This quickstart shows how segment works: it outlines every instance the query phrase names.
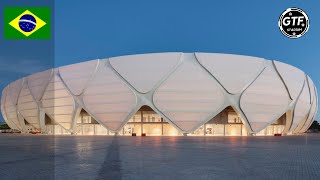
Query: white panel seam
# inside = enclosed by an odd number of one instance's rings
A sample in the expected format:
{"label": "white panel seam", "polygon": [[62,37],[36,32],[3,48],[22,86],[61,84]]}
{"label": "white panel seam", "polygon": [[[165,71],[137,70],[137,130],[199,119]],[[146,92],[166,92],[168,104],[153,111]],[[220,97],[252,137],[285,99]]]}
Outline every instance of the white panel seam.
{"label": "white panel seam", "polygon": [[[97,62],[95,67],[93,71],[87,81],[82,91],[79,96],[82,96],[87,89],[90,81],[92,81],[94,79],[95,75],[97,72],[100,65],[101,61],[100,59],[97,59]],[[82,99],[81,100],[82,102]]]}
{"label": "white panel seam", "polygon": [[49,85],[54,73],[54,71],[53,73],[54,69],[49,69],[51,70],[49,79],[46,84],[44,88],[44,90],[42,94],[39,99],[39,103],[43,97],[45,93],[47,88]]}
{"label": "white panel seam", "polygon": [[[66,129],[59,124],[51,115],[46,112],[45,108],[42,107],[44,106],[41,106],[43,109],[45,114],[48,114],[46,115],[50,117],[49,118],[53,121],[54,121],[54,123],[58,125],[62,128],[66,130]],[[45,95],[45,91],[46,92],[49,85],[53,78],[53,81],[56,75],[59,79],[58,73],[57,75],[57,70],[55,69],[53,69],[53,74],[50,80],[49,81],[48,85],[45,90],[44,93]],[[42,105],[42,101],[44,100],[42,96],[41,103],[41,105]]]}
{"label": "white panel seam", "polygon": [[[3,102],[3,112],[2,113],[5,121],[8,121],[7,123],[9,127],[9,123],[8,123],[10,120],[10,124],[11,122],[12,121],[7,118],[6,105],[6,100],[8,92],[7,92],[9,88],[9,85],[7,85],[4,89],[3,91],[5,94],[2,94]],[[5,90],[6,88],[6,91],[4,91]]]}
{"label": "white panel seam", "polygon": [[[317,90],[315,86],[313,87],[314,91],[314,94],[313,103],[315,103],[314,105],[316,106],[315,109],[314,115],[313,113],[311,120],[310,118],[310,121],[307,125],[305,123],[304,126],[300,129],[300,133],[302,131],[307,131],[307,130],[311,125],[316,117],[318,110],[318,103],[317,94]],[[312,103],[311,107],[312,109],[312,105],[313,105]],[[308,121],[304,122],[306,123]],[[309,115],[310,117],[310,114]]]}
{"label": "white panel seam", "polygon": [[[95,115],[90,112],[86,106],[86,105],[83,101],[83,96],[87,89],[90,83],[89,82],[94,80],[97,75],[98,71],[102,68],[104,67],[105,62],[103,60],[99,59],[98,58],[98,62],[95,70],[94,73],[93,73],[91,78],[88,82],[88,83],[84,89],[83,92],[80,96],[79,100],[82,104],[82,107],[81,108],[83,109],[92,117],[102,126],[109,131],[111,130],[103,124],[100,120],[100,119],[95,116]],[[81,111],[80,112],[78,115],[80,115]]]}
{"label": "white panel seam", "polygon": [[[16,99],[14,104],[16,111],[16,115],[19,126],[20,124],[21,132],[23,129],[21,123],[20,123],[18,115],[20,114],[21,115],[18,108],[18,103],[19,97],[23,88],[23,87],[26,82],[26,78],[21,78],[22,80],[21,85],[22,83],[20,90],[18,90],[18,92],[17,99]],[[17,128],[19,128],[18,125]]]}
{"label": "white panel seam", "polygon": [[292,118],[291,122],[292,121],[290,126],[288,130],[288,132],[292,132],[295,130],[293,129],[292,128],[292,127],[295,115],[296,107],[298,101],[303,91],[306,84],[306,79],[305,79],[301,90],[300,91],[298,96],[294,102],[292,109]]}
{"label": "white panel seam", "polygon": [[288,87],[280,73],[275,64],[275,60],[272,60],[272,63],[274,68],[282,82],[285,87],[286,90],[288,94],[290,99],[293,100],[293,99],[292,95],[291,95]]}
{"label": "white panel seam", "polygon": [[[60,71],[58,68],[56,74],[57,76],[61,81],[65,89],[69,94],[71,97],[73,101],[73,106],[72,104],[73,109],[72,114],[72,118],[70,124],[70,129],[68,129],[64,128],[61,124],[60,126],[64,129],[68,131],[71,131],[72,133],[73,129],[74,121],[76,112],[78,105],[75,99],[75,97],[71,91],[66,84],[61,76]],[[60,124],[59,122],[58,124]]]}
{"label": "white panel seam", "polygon": [[224,101],[218,109],[217,107],[217,110],[211,113],[210,114],[207,119],[203,120],[205,121],[198,122],[196,126],[192,129],[191,129],[189,133],[190,133],[196,130],[200,127],[207,123],[208,122],[213,118],[223,111],[226,108],[230,105],[230,102],[227,102],[226,99],[228,99],[228,92],[216,78],[204,67],[202,65],[199,61],[196,55],[196,53],[192,53],[194,60],[195,66],[197,66],[205,73],[208,78],[212,80],[212,81],[218,88],[223,95],[223,101]]}
{"label": "white panel seam", "polygon": [[243,120],[246,120],[248,124],[250,129],[248,129],[252,132],[254,132],[249,121],[249,119],[248,119],[246,114],[243,110],[241,106],[241,100],[244,93],[261,75],[266,69],[267,68],[266,65],[264,67],[254,79],[243,89],[244,90],[240,92],[240,95],[238,103],[239,109],[243,114],[245,119]]}
{"label": "white panel seam", "polygon": [[[110,65],[110,66],[118,76],[127,86],[131,87],[131,89],[134,93],[137,99],[137,104],[136,108],[133,109],[133,111],[137,111],[135,113],[130,116],[133,116],[143,105],[146,105],[153,109],[153,110],[165,119],[168,123],[172,125],[177,129],[182,132],[182,130],[172,121],[159,110],[156,107],[153,102],[153,97],[154,93],[160,85],[170,77],[172,73],[174,73],[177,68],[181,65],[182,61],[182,53],[180,53],[180,57],[179,60],[175,66],[159,81],[158,81],[152,89],[146,93],[141,93],[138,91],[128,82],[113,68],[111,64]],[[124,123],[122,127],[126,124],[127,124],[131,117],[124,122]],[[149,103],[144,102],[142,101],[146,101]]]}
{"label": "white panel seam", "polygon": [[[310,105],[310,106],[307,116],[304,121],[303,124],[299,130],[297,129],[299,126],[294,130],[298,132],[299,132],[303,129],[309,118],[312,108],[314,102],[314,98],[312,98],[312,95],[310,87],[310,83],[307,74],[306,77],[305,76],[307,82],[309,94],[311,104]],[[301,121],[299,124],[302,123]]]}
{"label": "white panel seam", "polygon": [[37,109],[38,119],[40,130],[43,131],[41,126],[40,109],[39,104],[37,100],[33,94],[29,86],[29,82],[27,78],[26,79],[25,84],[26,82],[26,87],[30,93],[30,94],[32,97],[34,101],[37,105]]}

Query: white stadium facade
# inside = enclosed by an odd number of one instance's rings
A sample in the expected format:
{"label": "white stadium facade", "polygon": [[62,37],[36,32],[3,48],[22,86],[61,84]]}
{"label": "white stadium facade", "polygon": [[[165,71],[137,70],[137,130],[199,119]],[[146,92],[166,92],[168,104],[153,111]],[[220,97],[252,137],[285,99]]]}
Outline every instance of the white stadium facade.
{"label": "white stadium facade", "polygon": [[175,136],[181,135],[230,136],[265,135],[284,134],[286,135],[304,133],[312,123],[317,113],[318,105],[317,91],[311,78],[300,70],[290,65],[276,61],[247,56],[209,53],[155,53],[149,54],[133,55],[94,60],[52,69],[25,77],[9,84],[2,92],[1,105],[1,112],[6,122],[12,129],[16,129],[22,132],[40,132],[46,134],[106,135],[118,135]]}

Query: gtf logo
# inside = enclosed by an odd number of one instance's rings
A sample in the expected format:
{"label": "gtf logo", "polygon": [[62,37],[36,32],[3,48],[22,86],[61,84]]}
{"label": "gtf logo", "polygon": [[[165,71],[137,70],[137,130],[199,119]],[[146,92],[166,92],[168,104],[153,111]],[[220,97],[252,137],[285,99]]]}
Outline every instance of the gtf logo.
{"label": "gtf logo", "polygon": [[302,9],[296,8],[289,8],[283,12],[280,17],[278,23],[278,25],[282,33],[289,38],[299,38],[301,37],[308,31],[309,27],[309,19],[307,15]]}

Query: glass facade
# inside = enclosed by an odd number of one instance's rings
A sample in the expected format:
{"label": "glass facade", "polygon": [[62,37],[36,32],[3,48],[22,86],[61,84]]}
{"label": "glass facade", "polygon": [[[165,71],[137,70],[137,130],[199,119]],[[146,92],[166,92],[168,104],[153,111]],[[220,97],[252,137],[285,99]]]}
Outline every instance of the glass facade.
{"label": "glass facade", "polygon": [[228,123],[242,123],[241,119],[236,112],[228,112]]}
{"label": "glass facade", "polygon": [[225,136],[241,136],[242,134],[242,125],[240,124],[228,124],[226,125],[225,126]]}
{"label": "glass facade", "polygon": [[161,136],[162,134],[162,128],[163,124],[158,124],[158,123],[156,124],[143,124],[143,133],[146,133],[146,135],[153,136]]}
{"label": "glass facade", "polygon": [[172,136],[183,135],[177,129],[167,122],[163,120],[163,118],[149,107],[147,106],[143,106],[129,121],[124,127],[124,135],[132,135],[133,132],[137,136],[141,136],[143,133],[147,136]]}
{"label": "glass facade", "polygon": [[161,116],[157,114],[152,110],[147,110],[149,111],[143,111],[142,114],[143,118],[143,122],[162,122],[162,120]]}
{"label": "glass facade", "polygon": [[269,126],[258,133],[255,135],[260,136],[273,136],[275,134],[282,134],[283,130],[284,132],[285,124],[285,120],[286,118],[284,114],[283,116],[278,119],[277,121],[270,125]]}
{"label": "glass facade", "polygon": [[141,135],[141,126],[140,122],[139,124],[135,124],[129,123],[125,125],[123,129],[124,133],[123,131],[123,135],[127,135],[131,136],[134,132],[136,135]]}
{"label": "glass facade", "polygon": [[70,132],[66,130],[59,125],[54,125],[54,124],[52,125],[46,125],[46,129],[48,134],[61,135],[65,135],[70,134]]}
{"label": "glass facade", "polygon": [[206,124],[206,135],[209,136],[224,136],[224,125],[222,124]]}
{"label": "glass facade", "polygon": [[163,135],[166,136],[178,136],[183,134],[177,129],[171,125],[169,124],[163,124]]}
{"label": "glass facade", "polygon": [[94,118],[93,118],[86,112],[82,110],[78,119],[77,118],[76,133],[78,135],[108,135],[108,130],[97,122]]}
{"label": "glass facade", "polygon": [[[129,136],[135,135],[140,136],[143,134],[147,136],[179,136],[183,135],[179,130],[169,123],[163,120],[163,118],[155,112],[148,106],[143,106],[128,122],[118,134],[120,135]],[[240,117],[230,106],[216,116],[203,125],[193,132],[187,135],[192,136],[248,136],[247,130]],[[80,135],[114,135],[115,133],[109,131],[105,127],[101,125],[93,118],[86,112],[82,110],[79,117],[77,121],[76,130],[75,134]],[[260,136],[264,136],[278,134],[282,133],[284,129],[285,125],[285,115],[271,125],[255,135]],[[71,134],[59,125],[52,123],[49,118],[47,121],[46,119],[47,125],[46,126],[48,134]]]}
{"label": "glass facade", "polygon": [[128,121],[130,122],[141,122],[142,112],[141,111],[137,111],[135,115]]}
{"label": "glass facade", "polygon": [[196,130],[189,135],[198,136],[204,136],[205,134],[205,132],[204,125],[200,127]]}

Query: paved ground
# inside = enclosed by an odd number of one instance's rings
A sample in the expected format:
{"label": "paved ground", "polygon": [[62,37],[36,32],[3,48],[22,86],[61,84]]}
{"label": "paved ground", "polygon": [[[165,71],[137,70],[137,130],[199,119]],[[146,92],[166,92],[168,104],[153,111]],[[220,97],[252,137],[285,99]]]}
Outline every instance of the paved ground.
{"label": "paved ground", "polygon": [[59,136],[29,135],[10,135],[0,134],[0,180],[13,179],[69,179],[98,179],[151,180],[156,179],[163,180],[194,179],[199,180],[206,179],[210,180],[215,179],[223,180],[230,179],[260,179],[294,179],[298,180],[307,179],[320,179],[320,135],[313,135],[278,137],[121,137],[99,136]]}

